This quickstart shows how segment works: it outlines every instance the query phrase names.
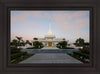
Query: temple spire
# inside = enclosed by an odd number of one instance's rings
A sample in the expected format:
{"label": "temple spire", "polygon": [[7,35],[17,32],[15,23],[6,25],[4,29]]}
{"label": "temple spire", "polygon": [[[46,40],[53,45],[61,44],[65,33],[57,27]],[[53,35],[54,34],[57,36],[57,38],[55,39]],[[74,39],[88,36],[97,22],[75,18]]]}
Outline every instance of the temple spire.
{"label": "temple spire", "polygon": [[49,23],[49,28],[48,35],[51,35],[52,34],[51,29],[51,23]]}

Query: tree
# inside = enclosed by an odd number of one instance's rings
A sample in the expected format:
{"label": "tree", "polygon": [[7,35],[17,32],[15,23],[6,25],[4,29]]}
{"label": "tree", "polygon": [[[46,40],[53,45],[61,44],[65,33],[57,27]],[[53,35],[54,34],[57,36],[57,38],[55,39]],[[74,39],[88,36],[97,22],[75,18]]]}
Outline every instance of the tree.
{"label": "tree", "polygon": [[29,44],[30,43],[29,40],[26,40],[26,44]]}
{"label": "tree", "polygon": [[32,45],[30,41],[28,40],[26,40],[26,44]]}
{"label": "tree", "polygon": [[61,41],[63,42],[59,42],[57,45],[57,47],[62,49],[67,47],[67,41]]}
{"label": "tree", "polygon": [[22,46],[26,46],[24,45],[26,44],[24,40],[23,39],[21,43],[20,41],[20,45]]}
{"label": "tree", "polygon": [[13,39],[11,43],[11,45],[16,46],[18,46],[18,41],[15,39]]}
{"label": "tree", "polygon": [[20,37],[16,36],[16,37],[18,41],[19,46],[20,46],[20,42],[22,39],[22,37]]}
{"label": "tree", "polygon": [[79,40],[78,38],[74,44],[77,46],[84,46],[84,42],[85,40],[81,38],[79,38]]}
{"label": "tree", "polygon": [[38,49],[42,48],[43,46],[44,45],[40,42],[38,41],[34,41],[36,42],[33,42],[34,47]]}
{"label": "tree", "polygon": [[35,37],[35,38],[32,39],[37,40],[39,39]]}

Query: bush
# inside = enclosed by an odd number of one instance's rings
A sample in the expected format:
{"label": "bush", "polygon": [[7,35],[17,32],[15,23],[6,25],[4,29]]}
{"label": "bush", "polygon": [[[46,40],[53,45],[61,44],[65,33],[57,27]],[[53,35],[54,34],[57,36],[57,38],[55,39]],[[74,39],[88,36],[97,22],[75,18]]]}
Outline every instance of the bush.
{"label": "bush", "polygon": [[12,60],[11,59],[11,63],[12,63],[16,62],[16,59]]}
{"label": "bush", "polygon": [[80,52],[87,54],[89,54],[89,50],[84,49],[80,49],[79,48]]}
{"label": "bush", "polygon": [[15,48],[11,48],[11,54],[18,53],[19,53],[21,49]]}
{"label": "bush", "polygon": [[72,53],[66,53],[71,56],[72,56]]}
{"label": "bush", "polygon": [[63,41],[59,42],[56,46],[58,48],[62,49],[66,48],[67,44],[67,41]]}
{"label": "bush", "polygon": [[13,59],[17,59],[16,58],[27,54],[27,52],[19,52],[21,53],[16,53],[11,55],[11,60]]}
{"label": "bush", "polygon": [[33,42],[34,48],[39,49],[43,48],[44,47],[42,42],[36,41]]}
{"label": "bush", "polygon": [[87,54],[80,52],[74,51],[73,54],[75,56],[79,56],[77,57],[83,56],[81,57],[85,58],[89,59],[89,54]]}

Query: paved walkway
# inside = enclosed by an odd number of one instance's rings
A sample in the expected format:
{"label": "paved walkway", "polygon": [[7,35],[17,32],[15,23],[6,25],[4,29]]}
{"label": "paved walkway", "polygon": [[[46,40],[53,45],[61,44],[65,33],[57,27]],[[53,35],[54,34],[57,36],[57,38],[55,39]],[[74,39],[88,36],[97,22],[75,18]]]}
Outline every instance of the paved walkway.
{"label": "paved walkway", "polygon": [[36,54],[25,60],[19,63],[83,63],[81,62],[78,60],[77,60],[74,58],[70,56],[65,53],[40,53]]}
{"label": "paved walkway", "polygon": [[54,47],[44,47],[41,49],[58,49],[60,48]]}

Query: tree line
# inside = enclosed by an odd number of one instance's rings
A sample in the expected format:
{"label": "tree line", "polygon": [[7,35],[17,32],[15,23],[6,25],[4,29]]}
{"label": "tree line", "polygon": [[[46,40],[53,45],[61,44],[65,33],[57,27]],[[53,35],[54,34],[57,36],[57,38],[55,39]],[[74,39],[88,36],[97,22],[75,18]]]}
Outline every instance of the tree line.
{"label": "tree line", "polygon": [[[19,37],[17,35],[15,40],[14,38],[11,42],[11,45],[14,46],[25,46],[27,44],[32,45],[32,43],[28,40],[25,41],[21,38],[23,37]],[[78,40],[77,38],[74,44],[74,45],[79,46],[83,46],[87,45],[88,47],[89,43],[88,42],[84,42],[86,41],[82,38],[78,38]],[[55,46],[62,49],[67,47],[68,43],[64,38],[63,40],[65,41],[57,42],[59,43]],[[43,43],[38,41],[34,41],[33,44],[35,48],[42,48],[43,47]],[[33,38],[34,40],[38,40],[38,38]]]}

